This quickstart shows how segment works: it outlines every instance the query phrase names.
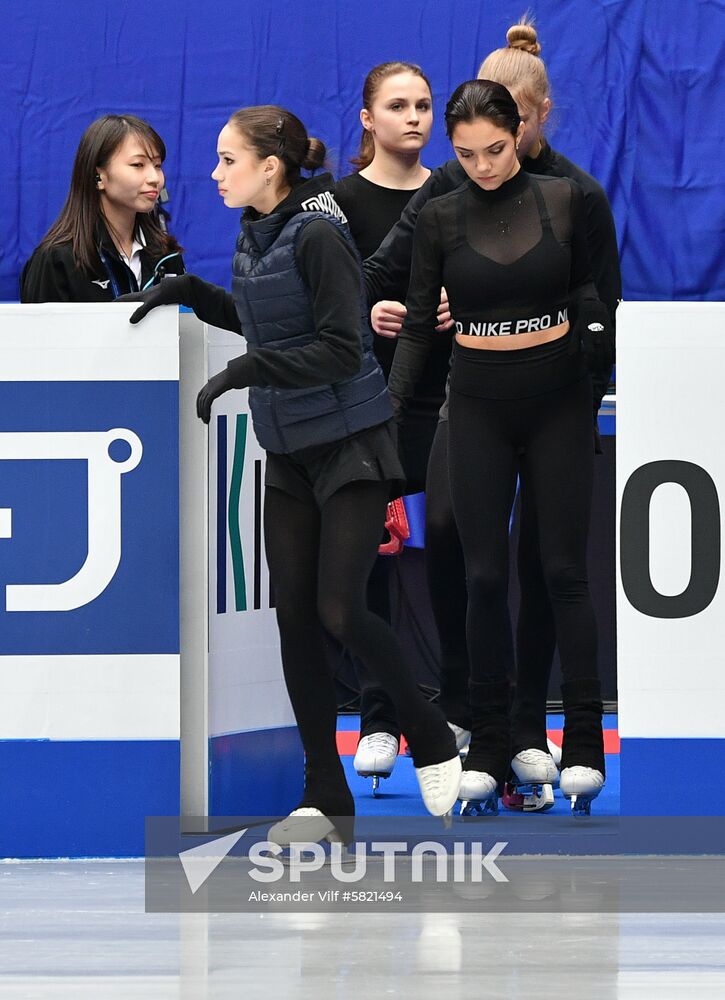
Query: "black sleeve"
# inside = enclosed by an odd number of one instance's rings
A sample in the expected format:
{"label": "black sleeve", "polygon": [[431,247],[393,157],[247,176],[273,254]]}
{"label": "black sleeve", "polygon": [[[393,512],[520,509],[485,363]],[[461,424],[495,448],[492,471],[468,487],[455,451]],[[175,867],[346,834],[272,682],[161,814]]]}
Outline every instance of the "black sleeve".
{"label": "black sleeve", "polygon": [[572,192],[571,210],[572,222],[570,291],[571,321],[576,334],[580,337],[593,385],[595,414],[598,410],[610,380],[614,356],[614,325],[606,305],[601,301],[591,274],[586,216],[582,191],[575,181],[570,181]]}
{"label": "black sleeve", "polygon": [[439,336],[435,331],[442,279],[442,255],[439,229],[435,204],[424,206],[417,219],[412,248],[412,263],[409,289],[406,301],[407,314],[401,331],[399,335],[388,385],[394,408],[399,418],[403,415],[408,401],[413,395],[429,354]]}
{"label": "black sleeve", "polygon": [[571,298],[577,301],[584,298],[598,298],[597,290],[592,277],[589,245],[584,204],[584,197],[580,187],[574,180],[568,180],[571,191],[571,222],[572,226],[571,245],[571,264],[569,290]]}
{"label": "black sleeve", "polygon": [[457,160],[452,160],[436,169],[408,203],[396,225],[392,228],[374,255],[363,262],[366,291],[370,306],[383,299],[400,297],[404,299],[410,276],[414,232],[418,215],[423,207],[429,200],[454,190],[465,181],[466,175]]}
{"label": "black sleeve", "polygon": [[63,260],[51,249],[36,250],[23,268],[20,281],[20,302],[25,303],[64,302],[75,301]]}
{"label": "black sleeve", "polygon": [[333,223],[316,218],[303,227],[298,238],[295,253],[300,272],[311,294],[316,340],[308,345],[282,350],[267,348],[253,348],[246,354],[229,362],[228,369],[235,387],[259,386],[263,387],[300,388],[336,383],[356,373],[360,368],[362,357],[360,298],[362,287],[359,259],[355,250]]}
{"label": "black sleeve", "polygon": [[197,317],[206,324],[240,334],[244,333],[231,294],[221,287],[205,281],[192,274],[187,273],[174,278],[170,277],[164,280],[176,280],[184,284],[184,293],[185,299],[183,304],[192,309]]}
{"label": "black sleeve", "polygon": [[598,186],[584,192],[584,203],[588,241],[592,272],[599,298],[608,310],[614,328],[617,305],[622,297],[621,274],[615,224],[610,205],[603,189]]}

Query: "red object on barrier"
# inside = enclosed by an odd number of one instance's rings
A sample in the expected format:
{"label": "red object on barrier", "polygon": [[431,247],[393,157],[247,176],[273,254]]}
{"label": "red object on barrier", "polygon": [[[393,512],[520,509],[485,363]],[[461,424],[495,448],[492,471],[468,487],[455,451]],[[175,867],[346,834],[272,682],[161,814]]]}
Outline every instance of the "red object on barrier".
{"label": "red object on barrier", "polygon": [[397,555],[402,551],[404,541],[410,537],[410,529],[402,496],[390,502],[387,507],[385,529],[390,536],[389,541],[380,544],[378,552],[382,555]]}

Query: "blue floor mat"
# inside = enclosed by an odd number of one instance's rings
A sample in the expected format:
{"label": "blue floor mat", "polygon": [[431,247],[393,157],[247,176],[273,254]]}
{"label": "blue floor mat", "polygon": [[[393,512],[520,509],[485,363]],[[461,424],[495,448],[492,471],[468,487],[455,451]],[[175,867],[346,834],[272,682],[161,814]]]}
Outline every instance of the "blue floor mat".
{"label": "blue floor mat", "polygon": [[[377,797],[372,796],[372,779],[359,777],[353,769],[353,756],[343,756],[342,760],[348,782],[356,803],[357,816],[375,815],[402,816],[425,815],[412,761],[409,757],[399,756],[391,778],[381,780]],[[607,780],[603,790],[592,805],[592,813],[601,816],[619,816],[620,772],[619,754],[608,754],[606,758]],[[538,822],[545,823],[548,817],[570,815],[570,804],[556,788],[554,807],[546,813],[518,813],[505,811],[507,816],[520,818],[525,823]],[[338,730],[353,731],[359,730],[359,716],[343,716],[338,719]],[[559,715],[548,715],[547,729],[560,729],[563,725],[563,717]],[[617,715],[607,715],[604,720],[605,729],[617,729]]]}

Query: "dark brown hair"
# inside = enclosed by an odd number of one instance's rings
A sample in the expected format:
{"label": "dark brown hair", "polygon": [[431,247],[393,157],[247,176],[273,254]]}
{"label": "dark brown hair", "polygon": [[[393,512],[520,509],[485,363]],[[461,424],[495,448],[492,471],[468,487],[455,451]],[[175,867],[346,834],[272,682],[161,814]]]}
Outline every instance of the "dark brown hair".
{"label": "dark brown hair", "polygon": [[454,92],[448,102],[445,112],[446,134],[451,140],[453,131],[459,123],[469,123],[478,118],[485,118],[515,136],[521,120],[517,107],[509,91],[502,85],[489,80],[477,80],[464,82]]}
{"label": "dark brown hair", "polygon": [[324,165],[326,154],[326,146],[321,140],[308,137],[305,125],[293,114],[282,107],[271,105],[244,107],[231,116],[228,122],[240,131],[261,160],[269,156],[277,156],[283,163],[287,183],[292,186],[299,180],[301,169],[313,171]]}
{"label": "dark brown hair", "polygon": [[[392,76],[404,73],[411,73],[420,77],[426,84],[432,93],[430,82],[420,66],[408,62],[394,61],[380,64],[372,68],[367,75],[363,86],[362,99],[363,107],[370,113],[373,103],[383,81]],[[349,160],[359,172],[372,162],[375,153],[374,140],[372,133],[363,128],[357,155]]]}
{"label": "dark brown hair", "polygon": [[[42,240],[40,247],[45,248],[70,241],[76,265],[81,269],[92,273],[97,257],[97,225],[103,218],[99,190],[95,179],[98,168],[104,168],[128,135],[136,135],[144,146],[149,157],[159,157],[163,163],[166,156],[166,148],[161,138],[148,123],[132,115],[105,115],[92,123],[84,132],[76,152],[68,195],[59,215]],[[136,229],[142,231],[149,251],[155,256],[182,251],[175,239],[163,230],[157,219],[152,214],[138,213],[136,217]]]}

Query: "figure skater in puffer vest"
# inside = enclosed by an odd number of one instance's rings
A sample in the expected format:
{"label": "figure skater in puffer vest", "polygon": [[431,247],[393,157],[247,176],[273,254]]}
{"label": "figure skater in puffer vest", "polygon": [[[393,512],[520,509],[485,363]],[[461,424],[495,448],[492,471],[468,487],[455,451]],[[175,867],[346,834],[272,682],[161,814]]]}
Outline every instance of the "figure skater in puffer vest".
{"label": "figure skater in puffer vest", "polygon": [[144,302],[130,320],[136,323],[158,304],[186,304],[205,322],[240,333],[247,340],[247,350],[207,383],[196,400],[199,417],[208,424],[214,399],[230,389],[248,387],[255,434],[267,453],[264,515],[266,554],[275,590],[284,675],[306,755],[304,797],[294,811],[270,830],[270,839],[280,844],[327,839],[352,840],[354,804],[336,747],[336,695],[325,653],[324,629],[353,652],[390,696],[410,747],[425,806],[434,816],[448,813],[458,796],[461,767],[453,735],[439,709],[425,700],[390,626],[366,608],[366,584],[376,556],[388,501],[402,493],[403,480],[385,379],[374,354],[359,259],[343,215],[334,201],[332,176],[302,177],[324,164],[325,148],[291,112],[276,106],[256,106],[235,112],[218,135],[218,163],[212,175],[228,208],[245,208],[233,263],[232,295],[191,275],[165,279],[157,288],[122,298]]}

